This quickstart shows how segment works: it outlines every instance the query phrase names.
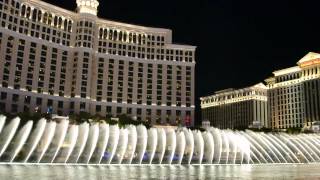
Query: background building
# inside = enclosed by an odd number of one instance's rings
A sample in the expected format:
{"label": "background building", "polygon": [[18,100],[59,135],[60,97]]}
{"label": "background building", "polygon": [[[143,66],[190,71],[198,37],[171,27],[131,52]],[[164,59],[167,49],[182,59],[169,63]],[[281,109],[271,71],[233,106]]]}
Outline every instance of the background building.
{"label": "background building", "polygon": [[320,54],[310,52],[298,62],[298,66],[293,67],[273,72],[274,76],[266,80],[269,90],[268,89],[269,109],[269,116],[272,128],[275,129],[290,128],[297,127],[301,128],[306,125],[310,126],[314,121],[320,121]]}
{"label": "background building", "polygon": [[99,4],[97,0],[77,0],[77,12],[72,12],[49,4],[39,0],[0,0],[0,110],[12,113],[25,112],[52,112],[60,115],[77,114],[81,112],[87,112],[104,116],[108,114],[115,116],[123,113],[154,124],[183,124],[185,119],[191,120],[193,125],[194,109],[194,92],[195,46],[172,44],[172,31],[167,29],[145,27],[99,19],[97,15],[97,8]]}
{"label": "background building", "polygon": [[216,92],[213,96],[203,97],[201,99],[202,119],[206,121],[210,121],[211,126],[223,129],[243,129],[247,128],[257,122],[260,122],[260,125],[264,127],[269,127],[267,114],[267,88],[264,84],[260,83],[260,84],[246,88],[236,90],[230,89],[225,90]]}

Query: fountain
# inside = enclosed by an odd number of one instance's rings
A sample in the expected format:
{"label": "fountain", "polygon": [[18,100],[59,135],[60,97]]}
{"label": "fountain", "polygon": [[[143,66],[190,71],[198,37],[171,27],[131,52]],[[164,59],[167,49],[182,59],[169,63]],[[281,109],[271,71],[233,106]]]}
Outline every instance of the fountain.
{"label": "fountain", "polygon": [[291,135],[284,133],[265,133],[261,132],[222,130],[211,127],[203,132],[196,130],[192,131],[186,128],[152,128],[148,129],[142,125],[137,126],[129,125],[121,128],[117,125],[110,125],[103,122],[90,124],[86,123],[78,125],[74,124],[70,124],[68,120],[64,119],[58,122],[41,119],[36,123],[29,121],[25,124],[21,124],[19,117],[9,120],[4,116],[0,116],[0,163],[43,164],[90,164],[94,165],[115,164],[221,164],[253,164],[284,163],[320,163],[320,135],[316,134],[305,134]]}

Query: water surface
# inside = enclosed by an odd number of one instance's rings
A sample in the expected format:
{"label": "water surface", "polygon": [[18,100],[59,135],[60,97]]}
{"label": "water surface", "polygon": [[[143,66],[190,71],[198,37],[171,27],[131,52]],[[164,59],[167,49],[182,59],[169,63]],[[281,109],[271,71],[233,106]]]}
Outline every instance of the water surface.
{"label": "water surface", "polygon": [[247,180],[254,179],[306,179],[320,179],[320,164],[274,164],[272,165],[222,165],[200,166],[168,166],[162,165],[140,166],[127,165],[115,166],[73,166],[27,165],[0,165],[0,179],[7,180],[7,179],[18,180],[66,180],[95,180],[124,179],[122,180],[131,179],[182,179],[243,179]]}

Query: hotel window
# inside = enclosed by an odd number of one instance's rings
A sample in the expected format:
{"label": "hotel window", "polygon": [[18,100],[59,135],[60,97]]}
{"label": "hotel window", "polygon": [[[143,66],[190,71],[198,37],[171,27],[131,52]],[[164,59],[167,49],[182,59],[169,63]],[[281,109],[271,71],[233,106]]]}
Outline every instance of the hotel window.
{"label": "hotel window", "polygon": [[112,112],[112,107],[110,106],[106,106],[106,112],[107,114],[111,114]]}
{"label": "hotel window", "polygon": [[114,61],[113,59],[109,59],[108,67],[108,71],[107,86],[107,93],[106,91],[107,96],[106,98],[108,102],[112,102],[113,90],[113,75]]}
{"label": "hotel window", "polygon": [[117,101],[118,103],[122,103],[123,89],[123,82],[124,84],[123,80],[124,76],[123,75],[124,66],[124,62],[123,60],[119,60],[118,73],[118,80],[117,95]]}
{"label": "hotel window", "polygon": [[186,67],[186,98],[187,96],[186,103],[187,107],[190,107],[191,105],[191,97],[190,99],[191,95],[191,67]]}
{"label": "hotel window", "polygon": [[161,110],[156,110],[156,122],[157,124],[161,124]]}
{"label": "hotel window", "polygon": [[128,71],[128,84],[127,101],[128,103],[132,103],[133,91],[133,78],[134,68],[134,64],[133,62],[129,62]]}
{"label": "hotel window", "polygon": [[35,61],[36,47],[37,47],[36,43],[32,42],[31,42],[30,46],[31,46],[29,50],[29,54],[28,69],[27,77],[26,82],[26,87],[28,91],[31,91],[33,77],[35,65]]}
{"label": "hotel window", "polygon": [[152,81],[153,73],[152,75],[153,71],[153,64],[148,64],[147,73],[147,105],[151,105],[152,103]]}
{"label": "hotel window", "polygon": [[137,111],[137,115],[141,115],[142,113],[142,109],[138,108]]}
{"label": "hotel window", "polygon": [[101,105],[96,105],[96,112],[101,112]]}
{"label": "hotel window", "polygon": [[12,99],[13,102],[18,102],[19,100],[19,95],[17,94],[13,94]]}
{"label": "hotel window", "polygon": [[151,123],[151,116],[152,110],[150,109],[146,109],[146,122],[147,122]]}
{"label": "hotel window", "polygon": [[64,102],[62,101],[58,101],[58,108],[64,108]]}
{"label": "hotel window", "polygon": [[75,105],[75,103],[74,102],[70,102],[70,109],[74,109]]}
{"label": "hotel window", "polygon": [[36,104],[37,106],[41,106],[42,104],[42,98],[36,98]]}
{"label": "hotel window", "polygon": [[30,104],[31,100],[31,97],[29,96],[25,96],[25,104]]}
{"label": "hotel window", "polygon": [[13,113],[17,113],[18,111],[18,105],[16,104],[12,104],[11,107],[11,112]]}
{"label": "hotel window", "polygon": [[5,53],[4,69],[3,71],[4,73],[2,79],[3,79],[2,83],[2,87],[8,87],[9,76],[10,72],[9,70],[11,65],[12,59],[13,53],[12,55],[13,51],[14,37],[10,36],[9,35],[7,44],[6,48],[7,46]]}
{"label": "hotel window", "polygon": [[0,112],[5,112],[6,108],[6,104],[1,102],[0,103]]}
{"label": "hotel window", "polygon": [[162,84],[162,74],[163,70],[162,72],[163,65],[159,64],[158,63],[157,72],[157,105],[162,105],[162,87],[163,89]]}
{"label": "hotel window", "polygon": [[167,80],[166,84],[167,90],[166,98],[167,102],[166,101],[167,106],[171,106],[172,104],[172,86],[173,88],[172,79],[172,65],[168,65],[167,68]]}
{"label": "hotel window", "polygon": [[142,100],[143,84],[143,63],[138,63],[138,73],[137,71],[138,77],[138,82],[137,97],[137,104],[142,104]]}
{"label": "hotel window", "polygon": [[121,107],[117,107],[116,109],[117,115],[120,115],[122,112],[122,108]]}
{"label": "hotel window", "polygon": [[130,114],[128,115],[132,114],[132,108],[127,108],[127,114]]}
{"label": "hotel window", "polygon": [[171,112],[171,110],[167,110],[166,113],[166,122],[169,123],[171,115],[172,115]]}
{"label": "hotel window", "polygon": [[86,108],[86,103],[84,102],[80,102],[80,110],[85,110]]}
{"label": "hotel window", "polygon": [[1,92],[1,100],[6,100],[7,98],[7,93],[5,92]]}
{"label": "hotel window", "polygon": [[176,124],[181,124],[182,123],[181,112],[180,110],[176,110]]}
{"label": "hotel window", "polygon": [[97,101],[101,101],[102,99],[102,90],[103,82],[104,66],[104,60],[103,58],[99,58],[98,67],[97,86],[97,90],[96,99]]}
{"label": "hotel window", "polygon": [[49,107],[53,105],[53,100],[52,99],[48,99],[47,104],[48,108]]}

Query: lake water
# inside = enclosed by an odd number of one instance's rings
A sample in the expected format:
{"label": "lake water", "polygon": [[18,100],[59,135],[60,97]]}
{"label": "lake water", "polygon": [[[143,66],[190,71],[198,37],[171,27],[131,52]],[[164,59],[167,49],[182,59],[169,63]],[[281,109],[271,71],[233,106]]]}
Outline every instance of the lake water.
{"label": "lake water", "polygon": [[272,164],[268,165],[223,165],[201,166],[165,166],[161,165],[141,166],[128,166],[124,165],[118,166],[71,166],[21,165],[0,165],[0,180],[48,180],[98,180],[121,179],[125,180],[130,179],[176,179],[181,180],[188,179],[192,180],[197,179],[243,179],[247,180],[254,179],[302,179],[306,180],[313,179],[320,179],[320,164],[288,164],[284,165],[280,164]]}

